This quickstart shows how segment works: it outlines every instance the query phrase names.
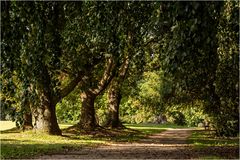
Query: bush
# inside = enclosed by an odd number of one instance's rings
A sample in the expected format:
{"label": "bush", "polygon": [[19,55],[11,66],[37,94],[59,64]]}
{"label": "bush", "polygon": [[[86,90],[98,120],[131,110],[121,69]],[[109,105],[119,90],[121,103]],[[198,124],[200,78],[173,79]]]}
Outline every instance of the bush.
{"label": "bush", "polygon": [[144,123],[152,123],[154,120],[155,116],[155,112],[153,108],[146,106],[148,107],[143,106],[140,101],[135,99],[129,98],[128,100],[121,104],[120,109],[120,117],[123,122],[128,123],[137,123],[135,124]]}
{"label": "bush", "polygon": [[182,115],[184,114],[178,111],[173,111],[169,113],[170,118],[173,123],[179,125],[183,125],[181,126],[186,125],[186,120],[184,115]]}
{"label": "bush", "polygon": [[59,103],[56,106],[56,112],[57,118],[59,123],[77,123],[79,121],[80,117],[81,102],[80,97],[78,94],[71,94],[65,98]]}

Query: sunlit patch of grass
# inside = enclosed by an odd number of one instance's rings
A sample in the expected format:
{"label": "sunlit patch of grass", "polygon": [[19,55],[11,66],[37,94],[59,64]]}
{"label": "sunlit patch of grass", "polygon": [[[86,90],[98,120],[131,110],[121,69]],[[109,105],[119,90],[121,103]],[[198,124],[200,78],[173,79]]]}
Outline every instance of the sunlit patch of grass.
{"label": "sunlit patch of grass", "polygon": [[213,133],[211,131],[199,130],[194,130],[190,138],[188,139],[189,143],[193,144],[197,147],[201,147],[216,146],[239,146],[239,137],[225,138],[220,138],[214,137]]}
{"label": "sunlit patch of grass", "polygon": [[65,129],[72,126],[72,124],[59,124],[60,129]]}
{"label": "sunlit patch of grass", "polygon": [[42,154],[51,153],[62,151],[66,149],[73,148],[80,148],[85,145],[96,145],[105,143],[105,141],[101,140],[93,139],[88,137],[80,136],[79,137],[75,136],[76,137],[70,136],[57,136],[49,135],[41,133],[36,133],[33,131],[21,132],[23,131],[19,131],[16,133],[10,133],[12,132],[6,133],[1,133],[0,137],[1,141],[1,159],[6,158],[6,159],[11,158],[28,158],[33,156],[34,155]]}
{"label": "sunlit patch of grass", "polygon": [[127,128],[119,130],[120,129],[111,129],[99,128],[92,132],[87,132],[79,130],[72,128],[74,130],[68,130],[72,126],[68,124],[61,124],[59,125],[63,132],[63,136],[56,136],[38,133],[33,130],[24,132],[21,130],[13,129],[2,131],[0,136],[1,142],[1,159],[8,159],[27,158],[31,158],[38,155],[56,153],[60,152],[63,153],[70,149],[80,149],[85,145],[89,146],[93,146],[101,144],[111,143],[116,142],[131,142],[136,141],[140,139],[149,134],[158,133],[166,130],[167,126],[159,125],[126,125]]}
{"label": "sunlit patch of grass", "polygon": [[16,123],[11,121],[0,121],[0,131],[1,131],[14,128],[15,126],[16,128]]}
{"label": "sunlit patch of grass", "polygon": [[185,128],[187,128],[187,126],[179,126],[174,124],[170,124],[169,123],[165,124],[126,124],[125,126],[130,128],[133,129],[139,130],[143,132],[144,133],[149,134],[158,133],[163,131],[167,129]]}

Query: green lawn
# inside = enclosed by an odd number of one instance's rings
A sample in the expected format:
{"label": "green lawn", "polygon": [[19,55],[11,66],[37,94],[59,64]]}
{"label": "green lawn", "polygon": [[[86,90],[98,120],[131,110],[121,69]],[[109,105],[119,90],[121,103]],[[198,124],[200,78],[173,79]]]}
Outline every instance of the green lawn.
{"label": "green lawn", "polygon": [[201,147],[218,146],[238,146],[239,144],[239,137],[229,138],[221,138],[214,137],[213,131],[198,130],[194,130],[196,131],[193,131],[192,135],[189,139],[189,143],[193,144],[197,147]]}
{"label": "green lawn", "polygon": [[16,128],[16,126],[15,122],[9,121],[0,121],[0,131],[1,131],[14,128],[15,126]]}
{"label": "green lawn", "polygon": [[[5,159],[12,158],[10,159],[23,158],[29,158],[33,157],[37,155],[54,153],[59,152],[70,149],[79,149],[82,147],[87,145],[90,146],[115,142],[115,141],[130,142],[136,141],[140,139],[149,134],[158,133],[170,128],[184,128],[180,126],[168,124],[161,125],[151,124],[125,124],[127,129],[120,130],[100,129],[90,133],[85,133],[81,131],[73,131],[68,128],[72,126],[69,124],[60,124],[60,128],[61,128],[63,132],[63,136],[53,136],[44,134],[36,133],[32,131],[23,132],[14,128],[13,128],[15,124],[11,122],[1,122],[1,133],[0,137],[1,141],[1,159]],[[238,146],[239,138],[227,139],[223,139],[215,138],[210,135],[208,131],[204,131],[196,130],[189,139],[189,143],[193,144],[197,147],[222,146]],[[206,159],[210,157],[202,157]]]}
{"label": "green lawn", "polygon": [[102,129],[93,134],[84,133],[80,132],[72,132],[66,129],[72,125],[60,124],[60,127],[63,131],[63,136],[53,136],[44,134],[36,133],[33,131],[29,131],[23,132],[14,128],[14,123],[10,122],[5,122],[1,124],[1,128],[9,129],[4,131],[2,129],[0,137],[1,141],[1,159],[10,158],[14,159],[17,158],[28,158],[32,157],[36,155],[53,153],[60,152],[64,150],[76,148],[78,149],[86,145],[96,145],[110,143],[116,141],[131,141],[129,142],[135,141],[149,134],[164,131],[166,128],[172,127],[170,124],[169,127],[165,125],[125,125],[129,129],[120,130],[116,130]]}
{"label": "green lawn", "polygon": [[[239,137],[229,138],[220,138],[214,137],[214,131],[196,130],[195,130],[189,138],[188,141],[190,144],[194,144],[194,146],[195,148],[200,150],[202,149],[207,150],[211,147],[225,148],[228,147],[233,148],[231,147],[238,148],[239,148]],[[200,156],[199,159],[223,159],[222,156],[207,156],[203,154],[201,158]],[[224,149],[221,150],[224,151]],[[221,152],[220,150],[219,152]]]}

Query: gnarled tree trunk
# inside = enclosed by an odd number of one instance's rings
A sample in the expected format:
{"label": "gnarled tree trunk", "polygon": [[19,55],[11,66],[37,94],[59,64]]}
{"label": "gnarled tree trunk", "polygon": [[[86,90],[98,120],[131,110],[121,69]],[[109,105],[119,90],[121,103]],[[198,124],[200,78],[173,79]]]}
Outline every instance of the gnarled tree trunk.
{"label": "gnarled tree trunk", "polygon": [[124,81],[129,65],[129,58],[127,55],[124,62],[120,68],[117,76],[112,80],[111,85],[108,92],[108,103],[109,115],[106,123],[105,126],[113,128],[122,128],[123,126],[119,118],[119,107],[121,100],[122,96],[121,95],[121,86]]}
{"label": "gnarled tree trunk", "polygon": [[81,111],[81,116],[79,124],[80,128],[86,130],[91,130],[95,129],[98,125],[96,121],[95,112],[94,103],[96,96],[92,92],[88,91],[81,93],[82,106]]}
{"label": "gnarled tree trunk", "polygon": [[120,89],[118,85],[119,84],[114,84],[116,85],[111,85],[111,86],[108,92],[109,114],[107,121],[106,126],[110,126],[112,128],[117,128],[122,127],[122,124],[119,119],[119,104],[120,106],[121,96]]}
{"label": "gnarled tree trunk", "polygon": [[36,131],[44,132],[53,135],[61,135],[62,133],[57,122],[56,111],[56,104],[63,98],[73,91],[76,86],[81,82],[85,72],[81,72],[74,78],[65,86],[62,88],[58,94],[54,93],[51,88],[49,82],[50,81],[47,72],[45,72],[46,80],[43,86],[45,86],[37,90],[40,102],[39,103],[36,107],[32,107],[32,113],[34,117],[35,122],[34,123],[34,127]]}
{"label": "gnarled tree trunk", "polygon": [[35,131],[47,133],[51,135],[61,135],[62,133],[57,122],[57,119],[55,109],[56,103],[51,102],[51,101],[47,96],[43,96],[41,102],[39,106],[37,106],[37,107],[33,113],[34,113],[35,122],[34,124],[34,128],[37,130]]}
{"label": "gnarled tree trunk", "polygon": [[91,80],[93,84],[94,80],[96,84],[96,80],[98,85],[95,87],[89,88],[82,92],[81,95],[82,104],[80,121],[79,124],[80,128],[84,130],[93,130],[100,125],[97,124],[95,113],[94,102],[96,98],[108,85],[111,81],[113,77],[114,74],[113,74],[115,67],[115,66],[114,62],[112,58],[109,58],[105,68],[104,72],[100,81],[93,78],[94,79],[89,78],[86,83],[87,83]]}
{"label": "gnarled tree trunk", "polygon": [[40,80],[39,81],[38,85],[36,85],[36,91],[38,98],[37,103],[32,105],[37,105],[32,107],[32,110],[35,122],[34,123],[34,128],[37,132],[41,132],[46,133],[52,135],[61,135],[62,133],[57,122],[57,119],[55,109],[57,103],[59,99],[57,99],[52,88],[50,83],[51,79],[49,74],[46,68],[47,67],[43,65],[42,67],[43,73]]}

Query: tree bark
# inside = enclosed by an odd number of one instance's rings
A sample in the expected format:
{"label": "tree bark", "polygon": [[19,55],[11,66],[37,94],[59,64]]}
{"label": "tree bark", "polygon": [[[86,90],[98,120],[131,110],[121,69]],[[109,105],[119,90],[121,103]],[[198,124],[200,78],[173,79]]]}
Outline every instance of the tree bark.
{"label": "tree bark", "polygon": [[23,131],[28,130],[29,130],[33,129],[32,120],[32,113],[31,112],[27,112],[25,113],[24,113],[23,117],[24,123],[23,121],[23,125],[22,128],[23,126]]}
{"label": "tree bark", "polygon": [[[21,127],[22,127],[23,131],[28,130],[29,130],[33,129],[32,116],[31,107],[32,109],[31,103],[29,99],[25,98],[24,102],[23,100],[21,105],[21,109],[23,112],[23,123]],[[29,92],[23,92],[22,97],[29,97]]]}
{"label": "tree bark", "polygon": [[34,128],[37,130],[35,131],[47,133],[51,135],[61,135],[62,133],[57,122],[57,120],[55,110],[55,104],[51,104],[50,101],[43,101],[40,106],[36,108],[35,112],[34,113],[34,117],[35,119]]}
{"label": "tree bark", "polygon": [[96,95],[95,95],[91,92],[90,91],[86,91],[81,94],[82,105],[81,112],[81,116],[79,124],[80,128],[86,130],[93,130],[98,126],[95,115],[94,100],[95,102]]}
{"label": "tree bark", "polygon": [[[114,71],[116,66],[112,58],[109,58],[107,63],[103,74],[100,80],[97,81],[97,86],[95,87],[89,88],[82,92],[81,95],[82,104],[80,121],[79,124],[80,128],[84,130],[93,130],[97,127],[99,126],[96,120],[95,113],[94,102],[97,96],[108,86],[112,79],[114,75]],[[85,83],[89,83],[89,81],[93,83],[95,82],[96,84],[96,79],[87,78]]]}
{"label": "tree bark", "polygon": [[54,98],[56,97],[50,86],[50,78],[47,71],[45,69],[45,75],[41,77],[46,78],[42,80],[42,84],[40,84],[36,90],[39,100],[36,107],[32,107],[32,110],[35,122],[34,123],[34,128],[36,131],[46,133],[52,135],[60,135],[62,134],[58,124],[55,110],[56,105],[58,101]]}
{"label": "tree bark", "polygon": [[108,96],[109,110],[109,116],[107,120],[106,126],[110,126],[112,128],[118,128],[122,127],[122,124],[119,119],[119,107],[121,99],[121,95],[119,86],[117,85],[119,84],[114,84],[116,85],[111,85],[111,86],[108,92]]}
{"label": "tree bark", "polygon": [[120,68],[117,76],[112,80],[111,85],[108,92],[108,103],[109,115],[105,126],[108,126],[112,128],[122,128],[123,126],[119,118],[119,107],[121,100],[122,96],[121,95],[121,86],[124,81],[129,65],[129,58],[127,55],[124,62]]}

